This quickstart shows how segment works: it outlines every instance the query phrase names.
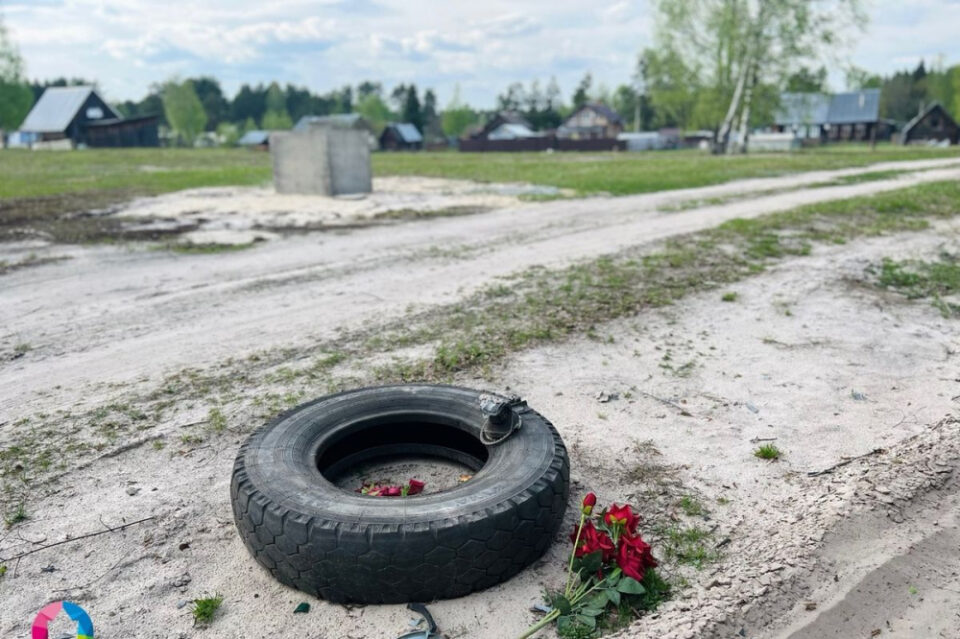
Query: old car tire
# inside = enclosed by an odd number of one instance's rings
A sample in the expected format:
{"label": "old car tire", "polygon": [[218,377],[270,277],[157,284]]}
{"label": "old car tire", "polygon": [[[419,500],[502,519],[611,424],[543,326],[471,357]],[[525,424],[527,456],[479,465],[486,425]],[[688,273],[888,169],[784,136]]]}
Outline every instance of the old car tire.
{"label": "old car tire", "polygon": [[[544,553],[558,531],[567,502],[569,487],[569,462],[563,442],[551,423],[523,403],[511,407],[521,426],[501,443],[487,447],[479,440],[485,421],[479,407],[481,392],[462,388],[432,385],[397,385],[361,389],[327,396],[295,408],[255,431],[239,450],[233,470],[231,494],[235,520],[242,539],[257,561],[282,583],[334,602],[395,603],[462,596],[509,579]],[[458,461],[476,471],[471,481],[447,491],[400,498],[370,497],[338,488],[329,478],[355,463],[383,455],[415,451]]]}

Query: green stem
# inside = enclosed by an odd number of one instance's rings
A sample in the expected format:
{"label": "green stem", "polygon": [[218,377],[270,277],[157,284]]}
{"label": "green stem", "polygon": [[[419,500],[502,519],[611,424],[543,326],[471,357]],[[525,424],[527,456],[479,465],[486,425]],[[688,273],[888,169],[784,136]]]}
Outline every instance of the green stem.
{"label": "green stem", "polygon": [[551,623],[560,616],[560,612],[558,609],[554,609],[537,623],[526,630],[518,639],[526,639],[532,636]]}
{"label": "green stem", "polygon": [[568,576],[565,591],[565,598],[569,599],[573,573],[573,565],[579,543],[579,541],[585,521],[586,516],[581,510],[581,517],[575,538],[575,539],[568,566]]}

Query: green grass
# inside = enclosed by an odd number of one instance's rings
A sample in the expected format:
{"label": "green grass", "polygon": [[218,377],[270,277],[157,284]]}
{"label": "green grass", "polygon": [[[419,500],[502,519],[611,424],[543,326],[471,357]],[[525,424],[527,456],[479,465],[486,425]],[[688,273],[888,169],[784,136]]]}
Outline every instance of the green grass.
{"label": "green grass", "polygon": [[249,243],[233,244],[209,243],[198,244],[190,243],[175,243],[164,245],[158,248],[181,254],[194,255],[200,255],[215,254],[240,251],[251,248],[255,245],[254,241]]}
{"label": "green grass", "polygon": [[[572,189],[582,193],[606,192],[618,195],[709,185],[742,178],[782,175],[793,172],[863,166],[880,161],[960,157],[958,149],[934,149],[880,145],[874,152],[864,145],[846,145],[782,154],[755,154],[743,156],[713,156],[696,151],[677,151],[638,153],[490,153],[480,154],[441,152],[373,154],[374,175],[415,175],[469,179],[491,182],[520,181]],[[207,186],[258,185],[271,181],[270,154],[239,149],[90,149],[76,152],[42,153],[20,150],[0,150],[0,199],[40,197],[82,193],[112,194],[116,196],[146,195]]]}
{"label": "green grass", "polygon": [[216,613],[220,608],[224,600],[222,595],[216,594],[212,597],[195,599],[191,610],[194,618],[195,624],[209,624],[213,619]]}
{"label": "green grass", "polygon": [[782,456],[782,452],[773,444],[765,444],[758,447],[754,452],[754,456],[760,459],[772,461],[777,460]]}
{"label": "green grass", "polygon": [[731,303],[736,301],[739,295],[735,292],[727,292],[722,295],[721,301]]}
{"label": "green grass", "polygon": [[698,526],[686,527],[675,525],[660,531],[662,538],[661,542],[667,558],[679,564],[692,566],[699,569],[719,559],[719,554],[712,546],[712,534],[707,530]]}
{"label": "green grass", "polygon": [[678,505],[683,512],[688,516],[694,517],[703,515],[705,511],[702,504],[694,497],[689,495],[685,495],[679,500]]}
{"label": "green grass", "polygon": [[253,152],[242,149],[91,149],[71,152],[35,152],[23,150],[0,150],[0,198],[26,198],[84,192],[113,192],[135,194],[155,194],[183,189],[211,186],[254,185],[266,183],[271,179],[270,154]]}
{"label": "green grass", "polygon": [[960,305],[944,300],[944,297],[957,294],[960,290],[960,257],[944,252],[937,261],[908,260],[898,261],[887,258],[883,260],[879,267],[873,269],[876,274],[876,282],[879,287],[895,290],[903,294],[909,299],[929,299],[944,317],[960,316]]}
{"label": "green grass", "polygon": [[777,176],[795,172],[865,166],[876,162],[944,157],[960,157],[960,149],[919,149],[882,145],[872,152],[867,145],[849,145],[778,154],[754,154],[742,156],[714,156],[697,151],[677,151],[634,153],[476,153],[459,153],[375,154],[373,159],[375,175],[414,175],[475,180],[489,182],[519,181],[572,189],[582,194],[603,193],[622,195],[711,185],[737,179]]}
{"label": "green grass", "polygon": [[11,528],[29,519],[29,516],[26,510],[25,504],[22,500],[14,510],[5,517],[5,523],[7,528]]}

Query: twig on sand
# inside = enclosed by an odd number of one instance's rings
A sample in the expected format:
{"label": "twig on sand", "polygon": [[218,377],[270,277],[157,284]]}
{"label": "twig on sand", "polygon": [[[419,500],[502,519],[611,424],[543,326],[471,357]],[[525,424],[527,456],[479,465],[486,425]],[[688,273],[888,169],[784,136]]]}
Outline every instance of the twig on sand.
{"label": "twig on sand", "polygon": [[86,534],[41,546],[8,558],[0,558],[0,562],[17,561],[25,557],[50,548],[85,539],[109,533],[123,530],[132,526],[156,519],[156,516],[152,516],[114,527]]}
{"label": "twig on sand", "polygon": [[857,460],[883,454],[887,452],[886,449],[880,448],[876,448],[862,455],[846,458],[836,464],[822,470],[808,472],[807,476],[813,477],[831,473],[837,469],[847,465]]}
{"label": "twig on sand", "polygon": [[672,401],[664,398],[662,398],[645,391],[638,391],[643,395],[675,409],[678,411],[681,416],[694,417],[687,409]]}
{"label": "twig on sand", "polygon": [[768,442],[772,441],[776,441],[778,438],[774,437],[766,438],[755,437],[750,440],[750,443]]}

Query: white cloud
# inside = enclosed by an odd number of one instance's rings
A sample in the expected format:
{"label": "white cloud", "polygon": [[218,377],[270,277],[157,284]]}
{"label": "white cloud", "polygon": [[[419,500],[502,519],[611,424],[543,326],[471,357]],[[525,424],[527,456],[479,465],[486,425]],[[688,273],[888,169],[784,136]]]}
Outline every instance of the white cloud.
{"label": "white cloud", "polygon": [[[403,81],[436,88],[442,103],[459,82],[465,98],[478,106],[489,106],[509,82],[556,77],[568,94],[586,71],[609,88],[630,80],[638,51],[649,43],[652,19],[645,0],[603,0],[589,4],[572,0],[487,0],[481,4],[472,0],[287,0],[198,0],[191,4],[161,3],[147,0],[7,0],[1,5],[6,21],[23,51],[31,77],[81,76],[96,79],[111,99],[140,98],[150,85],[172,75],[216,75],[231,92],[242,83],[274,80],[308,85],[317,92],[371,78],[389,86]],[[960,43],[955,28],[960,22],[960,3],[946,0],[875,0],[871,6],[873,22],[853,49],[852,62],[871,71],[885,73],[943,53],[947,64],[960,62]]]}

